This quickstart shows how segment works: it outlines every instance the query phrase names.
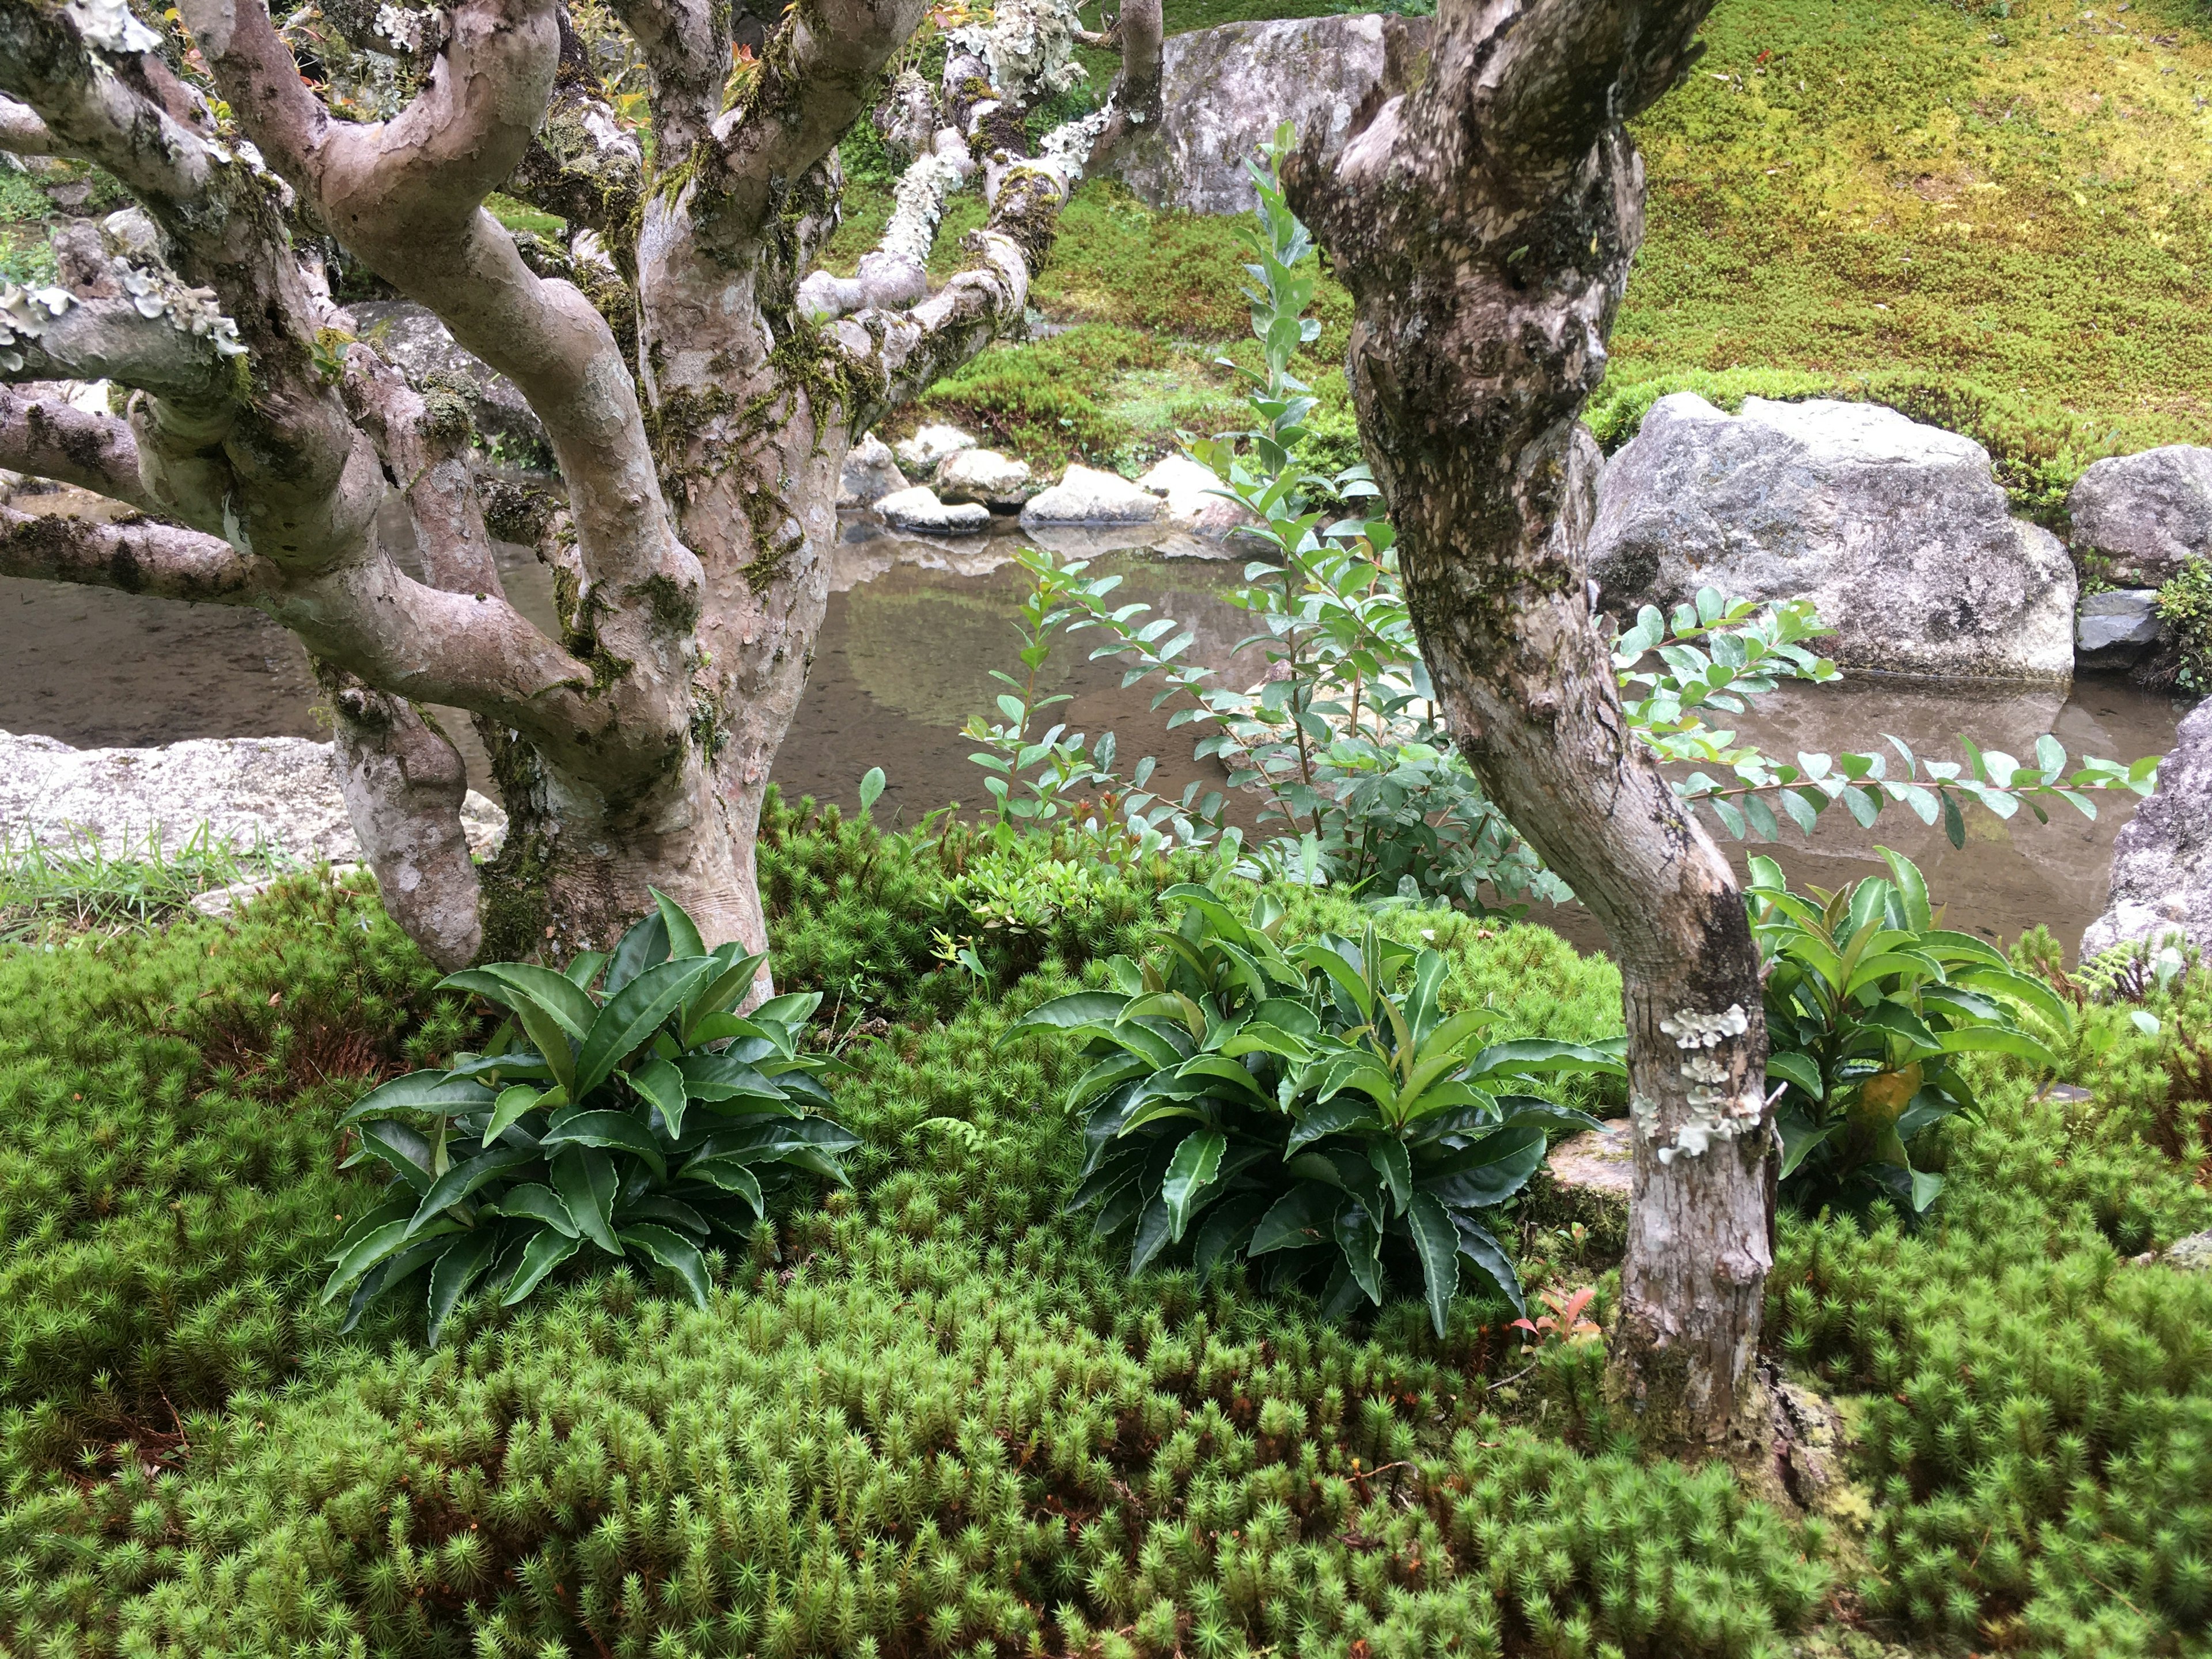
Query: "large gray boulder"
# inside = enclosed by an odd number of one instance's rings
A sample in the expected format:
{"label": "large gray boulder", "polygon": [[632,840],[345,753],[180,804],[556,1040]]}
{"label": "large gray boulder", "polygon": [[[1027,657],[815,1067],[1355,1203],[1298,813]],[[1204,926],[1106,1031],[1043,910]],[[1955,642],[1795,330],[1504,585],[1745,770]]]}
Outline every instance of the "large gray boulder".
{"label": "large gray boulder", "polygon": [[2171,445],[2132,455],[2099,460],[2084,471],[2069,494],[2068,503],[2075,544],[2110,559],[2113,581],[2155,586],[2172,577],[2187,557],[2212,555],[2212,448]]}
{"label": "large gray boulder", "polygon": [[2142,939],[2155,943],[2182,933],[2201,948],[2212,948],[2212,700],[2201,703],[2184,719],[2161,764],[2156,787],[2115,838],[2107,909],[2086,930],[2080,945],[2084,960],[2123,942]]}
{"label": "large gray boulder", "polygon": [[1731,598],[1810,599],[1837,632],[1823,647],[1843,665],[1950,679],[2065,681],[2073,671],[2076,576],[2063,546],[2045,530],[2012,519],[1985,451],[1971,439],[1919,423],[1881,405],[1820,400],[1790,404],[1750,398],[1733,417],[1692,393],[1675,393],[1655,404],[1635,437],[1604,469],[1590,544],[1592,572],[1607,607],[1626,617],[1647,601],[1668,608],[1711,586]]}
{"label": "large gray boulder", "polygon": [[[301,860],[349,863],[361,858],[326,744],[291,737],[191,740],[158,747],[77,750],[49,737],[0,733],[0,830],[10,842],[62,848],[95,841],[112,858],[144,853],[151,840],[173,853],[202,830],[244,851],[261,843]],[[506,834],[506,815],[486,798],[470,791],[462,814],[472,848],[481,854],[496,848]]]}
{"label": "large gray boulder", "polygon": [[1321,131],[1326,161],[1333,162],[1348,138],[1356,112],[1379,90],[1376,101],[1409,89],[1425,74],[1433,20],[1370,15],[1226,25],[1171,36],[1162,52],[1164,121],[1150,131],[1132,135],[1115,163],[1120,177],[1150,205],[1218,214],[1248,212],[1256,199],[1243,164],[1285,119],[1293,122],[1301,138]]}
{"label": "large gray boulder", "polygon": [[514,383],[459,346],[441,319],[426,307],[407,301],[361,301],[345,307],[356,337],[371,343],[418,389],[428,389],[442,380],[466,397],[477,431],[487,438],[502,438],[536,452],[549,447],[542,424]]}

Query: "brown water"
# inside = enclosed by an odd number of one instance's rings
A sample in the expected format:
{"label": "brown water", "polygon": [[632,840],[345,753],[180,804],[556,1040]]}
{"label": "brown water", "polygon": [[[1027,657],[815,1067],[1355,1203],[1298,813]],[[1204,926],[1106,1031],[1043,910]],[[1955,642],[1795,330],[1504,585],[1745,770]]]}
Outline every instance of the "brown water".
{"label": "brown water", "polygon": [[[990,670],[1016,670],[1013,618],[1025,586],[1007,537],[940,543],[907,539],[859,519],[848,523],[834,558],[833,591],[805,698],[774,770],[787,791],[852,805],[866,770],[882,765],[889,783],[879,812],[909,822],[951,800],[974,809],[988,800],[961,726],[1002,690]],[[78,746],[151,744],[202,736],[319,734],[306,659],[294,638],[258,614],[48,583],[0,579],[0,731],[43,732]],[[1793,830],[1773,852],[1795,883],[1832,886],[1881,868],[1875,845],[1895,848],[1920,863],[1951,924],[2006,939],[2041,921],[2070,945],[2105,903],[2112,839],[2136,802],[2124,793],[2102,801],[2094,823],[2059,804],[2045,826],[2024,811],[2008,823],[1970,810],[1966,847],[1956,849],[1903,807],[1890,807],[1869,832],[1832,807],[1809,844]],[[2026,757],[2040,733],[2053,731],[2071,753],[2130,759],[2168,747],[2181,708],[2112,679],[2082,679],[2070,691],[2015,687],[1994,695],[1857,677],[1832,688],[1784,687],[1739,724],[1773,754],[1875,746],[1892,732],[1924,757],[1960,759],[1954,734]],[[1261,672],[1256,653],[1231,662],[1249,620],[1219,596],[1238,580],[1241,561],[1189,556],[1201,546],[1179,538],[1156,550],[1113,550],[1111,537],[1054,537],[1061,553],[1095,555],[1094,573],[1122,574],[1120,600],[1150,602],[1197,631],[1192,656],[1248,684]],[[1060,641],[1038,689],[1069,697],[1050,717],[1088,735],[1115,730],[1123,770],[1146,752],[1160,757],[1155,787],[1220,784],[1220,767],[1192,760],[1193,730],[1169,731],[1147,684],[1123,690],[1118,665],[1090,662],[1087,636]],[[511,598],[543,626],[553,626],[550,578],[525,549],[504,548],[501,566]],[[1577,907],[1538,907],[1536,915],[1588,949],[1602,944],[1592,921]],[[456,720],[477,787],[493,793],[465,721]],[[1727,842],[1741,871],[1747,848]]]}

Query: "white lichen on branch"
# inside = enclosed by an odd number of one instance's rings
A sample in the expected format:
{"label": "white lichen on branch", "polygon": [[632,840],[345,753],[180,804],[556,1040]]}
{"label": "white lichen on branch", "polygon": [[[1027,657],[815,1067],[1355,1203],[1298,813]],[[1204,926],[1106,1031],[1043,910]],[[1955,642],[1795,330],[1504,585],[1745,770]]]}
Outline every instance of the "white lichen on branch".
{"label": "white lichen on branch", "polygon": [[72,302],[72,296],[64,289],[51,287],[29,289],[10,284],[0,291],[0,367],[11,373],[21,372],[26,363],[19,345],[42,338],[51,320],[63,315]]}
{"label": "white lichen on branch", "polygon": [[[1761,1091],[1741,1095],[1729,1088],[1734,1074],[1711,1051],[1744,1035],[1749,1030],[1749,1018],[1740,1004],[1717,1013],[1683,1008],[1659,1023],[1659,1030],[1689,1055],[1679,1068],[1686,1089],[1687,1118],[1656,1152],[1662,1165],[1670,1164],[1676,1155],[1699,1158],[1715,1140],[1730,1140],[1753,1131],[1764,1121],[1765,1102]],[[1639,1137],[1650,1140],[1658,1138],[1660,1109],[1656,1103],[1640,1094],[1632,1097],[1631,1115]]]}

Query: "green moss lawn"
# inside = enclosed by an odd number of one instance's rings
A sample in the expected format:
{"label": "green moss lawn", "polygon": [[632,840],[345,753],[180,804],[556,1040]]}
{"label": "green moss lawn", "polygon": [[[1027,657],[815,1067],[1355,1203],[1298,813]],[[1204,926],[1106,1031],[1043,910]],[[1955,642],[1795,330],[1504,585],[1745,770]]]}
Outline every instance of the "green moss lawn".
{"label": "green moss lawn", "polygon": [[[1007,1029],[1042,999],[1103,979],[1105,951],[1143,948],[1167,870],[1109,882],[1040,934],[993,945],[983,980],[936,957],[950,869],[965,856],[770,799],[761,861],[781,985],[829,993],[850,1073],[835,1083],[837,1115],[860,1134],[850,1190],[806,1193],[744,1250],[713,1256],[707,1306],[633,1270],[565,1269],[521,1309],[466,1297],[431,1352],[419,1305],[379,1305],[350,1336],[319,1295],[328,1250],[376,1196],[338,1120],[368,1084],[480,1041],[478,1024],[358,887],[298,878],[228,923],[182,915],[164,928],[52,911],[0,952],[0,1652],[11,1659],[806,1656],[1685,1659],[1976,1653],[2186,1659],[2212,1641],[2212,1277],[2131,1260],[2204,1225],[2212,977],[2152,996],[2155,1037],[2117,1006],[2085,1012],[2062,1068],[2094,1102],[2047,1102],[2017,1061],[1987,1062],[1981,1120],[1955,1119],[1915,1149],[1948,1183],[1932,1216],[1784,1214],[1765,1319],[1771,1352],[1846,1412],[1836,1488],[1807,1510],[1730,1473],[1646,1458],[1604,1410],[1598,1342],[1526,1350],[1496,1298],[1462,1294],[1442,1339],[1409,1304],[1346,1328],[1235,1271],[1205,1288],[1182,1267],[1124,1279],[1122,1256],[1062,1212],[1081,1147],[1058,1103],[1084,1062],[1064,1038]],[[1590,1041],[1618,1030],[1618,977],[1544,930],[1401,911],[1382,925],[1430,937],[1450,963],[1444,1005],[1500,1010],[1499,1034]],[[1595,1285],[1602,1319],[1615,1283],[1596,1238],[1564,1231],[1537,1194],[1498,1218],[1533,1291]],[[1364,922],[1350,901],[1290,893],[1291,935]]]}
{"label": "green moss lawn", "polygon": [[[1614,334],[1613,367],[1591,415],[1602,439],[1617,444],[1662,392],[1694,387],[1731,405],[1747,393],[1875,397],[1982,438],[2023,507],[2051,517],[2072,476],[2096,455],[2212,437],[2212,17],[2200,0],[2153,0],[2087,11],[2037,0],[1976,6],[1936,0],[1722,0],[1702,35],[1707,51],[1691,78],[1639,123],[1650,179],[1650,227]],[[1055,325],[1111,325],[1076,346],[1054,340],[1000,348],[936,391],[915,417],[963,419],[1033,459],[1138,465],[1184,430],[1229,423],[1228,380],[1212,361],[1246,334],[1236,222],[1150,211],[1111,182],[1079,188],[1034,303]],[[1354,449],[1340,368],[1349,313],[1341,293],[1323,283],[1324,332],[1305,365],[1322,397],[1326,459],[1349,460]],[[880,160],[853,153],[848,221],[830,258],[848,264],[871,242],[889,204]],[[1170,30],[1303,12],[1297,6],[1170,3]],[[968,200],[948,216],[937,263],[948,270],[981,205]]]}

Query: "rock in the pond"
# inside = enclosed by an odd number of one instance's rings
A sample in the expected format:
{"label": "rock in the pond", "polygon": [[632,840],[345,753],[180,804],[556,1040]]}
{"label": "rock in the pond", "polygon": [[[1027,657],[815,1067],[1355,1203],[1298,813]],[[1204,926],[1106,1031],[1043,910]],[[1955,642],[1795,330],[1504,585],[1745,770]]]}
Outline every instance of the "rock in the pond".
{"label": "rock in the pond", "polygon": [[2212,700],[2199,703],[2181,722],[2161,765],[2155,789],[2115,837],[2107,909],[2086,930],[2080,945],[2083,961],[2123,942],[2141,939],[2154,943],[2181,934],[2201,948],[2212,948]]}
{"label": "rock in the pond", "polygon": [[1060,483],[1038,493],[1025,504],[1021,519],[1024,525],[1133,525],[1153,523],[1160,515],[1164,503],[1158,495],[1116,475],[1072,464]]}
{"label": "rock in the pond", "polygon": [[1138,486],[1164,499],[1167,519],[1179,527],[1211,539],[1221,539],[1256,522],[1255,515],[1240,502],[1217,493],[1221,483],[1213,471],[1183,455],[1165,456],[1137,481]]}
{"label": "rock in the pond", "polygon": [[899,469],[890,447],[872,432],[855,443],[848,453],[840,473],[839,507],[864,507],[873,504],[886,495],[909,489],[909,482]]}
{"label": "rock in the pond", "polygon": [[361,301],[345,307],[357,337],[370,343],[419,389],[433,383],[433,376],[452,379],[468,386],[471,412],[480,434],[488,438],[504,438],[540,452],[547,447],[546,435],[536,415],[515,384],[460,347],[440,319],[425,307],[408,301]]}
{"label": "rock in the pond", "polygon": [[950,424],[937,423],[922,426],[916,433],[892,447],[898,465],[911,477],[924,481],[932,476],[940,462],[951,454],[976,447],[977,440]]}
{"label": "rock in the pond", "polygon": [[1017,509],[1036,492],[1028,464],[991,449],[973,447],[958,450],[939,462],[934,489],[944,501],[975,503],[995,508]]}
{"label": "rock in the pond", "polygon": [[2212,555],[2212,447],[2169,446],[2128,456],[2100,459],[2084,471],[2069,493],[2068,506],[2075,544],[2109,558],[2114,580],[2156,585],[2172,577],[2189,556]]}
{"label": "rock in the pond", "polygon": [[2185,1271],[2212,1272],[2212,1229],[2177,1240],[2160,1258],[2165,1265]]}
{"label": "rock in the pond", "polygon": [[2155,610],[2156,589],[2115,589],[2087,596],[2081,601],[2076,617],[2076,665],[2078,668],[2124,668],[2134,665],[2159,643],[2162,629]]}
{"label": "rock in the pond", "polygon": [[[173,853],[203,832],[241,851],[263,844],[296,858],[350,864],[361,857],[325,743],[287,737],[190,740],[161,747],[77,750],[46,736],[0,734],[0,830],[10,842],[63,848],[94,841],[112,858],[145,854],[151,842]],[[462,811],[471,848],[481,855],[495,849],[506,835],[506,815],[486,798],[470,791]]]}
{"label": "rock in the pond", "polygon": [[1431,18],[1365,15],[1227,25],[1171,35],[1164,43],[1162,61],[1164,120],[1150,131],[1133,134],[1116,157],[1115,168],[1133,192],[1152,205],[1217,214],[1244,213],[1256,199],[1243,163],[1287,119],[1302,137],[1320,133],[1324,167],[1334,165],[1363,108],[1371,114],[1383,100],[1417,83],[1425,71],[1433,27]]}
{"label": "rock in the pond", "polygon": [[1645,416],[1638,435],[1603,470],[1590,562],[1607,608],[1626,617],[1644,602],[1670,608],[1709,586],[1732,598],[1811,599],[1837,633],[1822,646],[1842,665],[1949,679],[2063,682],[2072,672],[2076,577],[2064,547],[2045,530],[2012,519],[1986,452],[1972,439],[1917,422],[1881,405],[1821,400],[1791,404],[1748,398],[1735,417],[1686,392],[1661,398]]}
{"label": "rock in the pond", "polygon": [[959,535],[978,533],[988,526],[991,514],[988,507],[974,503],[947,505],[927,486],[915,486],[881,498],[875,504],[876,510],[892,527],[918,533]]}

